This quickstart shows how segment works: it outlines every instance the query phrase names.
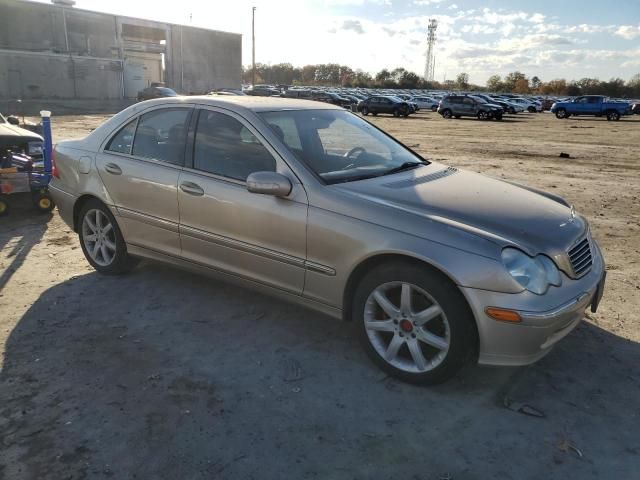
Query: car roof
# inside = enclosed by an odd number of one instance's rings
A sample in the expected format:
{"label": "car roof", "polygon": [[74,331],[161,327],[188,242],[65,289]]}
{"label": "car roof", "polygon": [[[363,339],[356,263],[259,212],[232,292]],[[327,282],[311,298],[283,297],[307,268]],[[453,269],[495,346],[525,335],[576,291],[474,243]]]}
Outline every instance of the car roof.
{"label": "car roof", "polygon": [[180,96],[176,97],[150,100],[137,105],[152,106],[154,102],[158,104],[183,103],[196,103],[202,105],[216,106],[233,110],[250,110],[256,112],[294,110],[307,110],[330,109],[345,110],[341,107],[335,106],[322,102],[317,102],[309,100],[281,97],[237,96]]}

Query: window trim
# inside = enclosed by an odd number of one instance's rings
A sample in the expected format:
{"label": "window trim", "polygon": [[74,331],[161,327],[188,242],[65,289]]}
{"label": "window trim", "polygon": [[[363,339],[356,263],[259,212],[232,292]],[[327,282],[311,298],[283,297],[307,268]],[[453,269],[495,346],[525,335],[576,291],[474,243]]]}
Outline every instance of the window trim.
{"label": "window trim", "polygon": [[[186,167],[189,142],[189,130],[187,130],[184,145],[185,149],[182,164],[177,164],[158,159],[133,155],[133,148],[141,116],[161,110],[178,109],[185,109],[189,111],[185,124],[188,129],[190,128],[192,119],[196,109],[194,104],[178,105],[172,104],[162,104],[140,112],[128,118],[110,133],[102,143],[97,153],[118,156],[130,159],[173,168],[178,169],[182,169]],[[111,141],[125,126],[129,124],[132,120],[136,120],[136,126],[134,134],[134,141],[131,147],[131,153],[129,154],[107,150],[106,147]]]}
{"label": "window trim", "polygon": [[[138,126],[140,115],[131,120],[130,119],[119,127],[108,139],[105,143],[104,152],[112,154],[131,155],[133,150],[133,145]],[[118,135],[131,123],[135,122],[133,133],[133,139],[131,144],[130,153],[118,152],[113,151],[107,149],[108,147],[115,138]]]}

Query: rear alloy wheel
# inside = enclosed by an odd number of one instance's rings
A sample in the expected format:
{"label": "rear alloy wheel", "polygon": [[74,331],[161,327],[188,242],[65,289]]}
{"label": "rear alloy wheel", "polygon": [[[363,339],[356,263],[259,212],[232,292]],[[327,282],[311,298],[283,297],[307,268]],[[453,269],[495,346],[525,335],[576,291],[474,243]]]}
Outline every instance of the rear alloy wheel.
{"label": "rear alloy wheel", "polygon": [[479,111],[477,114],[478,121],[479,120],[487,120],[488,118],[488,113],[484,111]]}
{"label": "rear alloy wheel", "polygon": [[128,271],[136,265],[138,260],[128,255],[125,242],[115,219],[107,207],[97,200],[90,200],[84,205],[80,214],[78,231],[81,245],[84,255],[91,265],[98,271],[105,274],[120,274]]}
{"label": "rear alloy wheel", "polygon": [[620,113],[616,111],[611,111],[607,113],[607,120],[610,121],[616,121],[620,120]]}
{"label": "rear alloy wheel", "polygon": [[447,119],[451,119],[452,118],[452,114],[451,110],[447,109],[445,109],[442,113],[443,118]]}
{"label": "rear alloy wheel", "polygon": [[559,119],[563,119],[568,118],[567,112],[566,109],[562,108],[556,111],[556,117]]}
{"label": "rear alloy wheel", "polygon": [[363,115],[366,116],[369,114],[369,111],[367,107],[363,107],[362,112]]}
{"label": "rear alloy wheel", "polygon": [[387,264],[376,268],[366,276],[356,290],[353,307],[353,319],[358,323],[359,337],[365,349],[374,362],[389,374],[411,383],[432,384],[441,382],[453,376],[473,354],[475,334],[473,317],[464,299],[456,287],[443,280],[439,275],[420,266],[405,264]]}

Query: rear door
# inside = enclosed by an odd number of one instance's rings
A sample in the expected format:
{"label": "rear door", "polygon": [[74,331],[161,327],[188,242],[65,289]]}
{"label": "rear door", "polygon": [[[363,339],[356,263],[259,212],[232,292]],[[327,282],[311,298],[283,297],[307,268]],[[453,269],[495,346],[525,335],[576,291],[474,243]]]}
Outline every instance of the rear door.
{"label": "rear door", "polygon": [[[179,180],[178,196],[180,211],[180,227],[183,257],[191,261],[235,275],[258,281],[300,295],[304,285],[306,253],[306,224],[308,207],[306,194],[301,184],[276,152],[246,120],[232,112],[212,107],[198,110],[192,154]],[[292,193],[286,198],[250,193],[246,186],[247,175],[257,171],[276,171],[288,177],[293,183]],[[285,134],[279,125],[275,130]]]}
{"label": "rear door", "polygon": [[99,174],[119,216],[118,221],[127,243],[174,255],[180,255],[180,242],[178,225],[179,215],[177,200],[177,184],[184,160],[186,129],[193,109],[189,107],[169,108],[165,106],[147,112],[129,121],[108,140],[96,157],[96,165]]}

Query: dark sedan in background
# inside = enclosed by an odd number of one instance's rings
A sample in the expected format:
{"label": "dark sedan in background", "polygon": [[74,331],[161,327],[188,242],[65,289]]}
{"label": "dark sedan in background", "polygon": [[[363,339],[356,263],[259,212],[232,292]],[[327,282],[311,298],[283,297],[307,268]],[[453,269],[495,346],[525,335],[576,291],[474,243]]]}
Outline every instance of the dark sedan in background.
{"label": "dark sedan in background", "polygon": [[374,115],[374,116],[380,113],[391,114],[396,117],[402,116],[407,117],[412,111],[412,109],[408,102],[402,100],[396,97],[388,96],[373,96],[360,102],[357,107],[357,110],[366,116],[370,113]]}

